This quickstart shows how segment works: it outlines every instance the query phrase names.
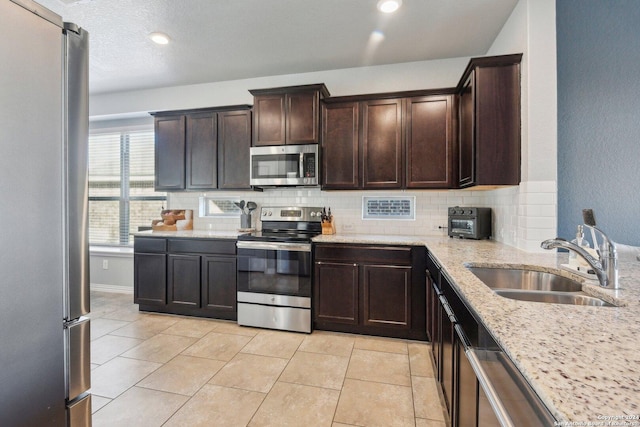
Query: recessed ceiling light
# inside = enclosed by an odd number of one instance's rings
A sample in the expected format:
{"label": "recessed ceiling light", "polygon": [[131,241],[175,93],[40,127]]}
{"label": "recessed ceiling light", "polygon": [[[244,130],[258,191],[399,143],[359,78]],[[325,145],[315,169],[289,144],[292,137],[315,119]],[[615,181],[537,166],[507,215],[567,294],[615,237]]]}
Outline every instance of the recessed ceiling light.
{"label": "recessed ceiling light", "polygon": [[149,38],[154,42],[158,44],[165,45],[169,43],[170,39],[166,34],[159,32],[154,32],[149,34]]}
{"label": "recessed ceiling light", "polygon": [[402,0],[380,0],[377,4],[377,8],[382,12],[386,13],[390,13],[394,12],[401,6],[402,2]]}

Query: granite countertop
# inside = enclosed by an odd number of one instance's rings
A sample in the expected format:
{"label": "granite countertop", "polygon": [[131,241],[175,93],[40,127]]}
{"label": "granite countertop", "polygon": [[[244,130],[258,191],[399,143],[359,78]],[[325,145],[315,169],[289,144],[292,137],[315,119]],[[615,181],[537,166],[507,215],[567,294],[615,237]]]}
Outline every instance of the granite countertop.
{"label": "granite countertop", "polygon": [[[622,289],[617,291],[601,288],[595,280],[584,279],[559,268],[559,264],[567,262],[567,254],[551,252],[535,253],[527,252],[493,241],[478,241],[426,236],[348,235],[319,235],[312,240],[317,243],[340,243],[406,245],[425,245],[447,273],[462,296],[523,374],[558,421],[596,425],[604,425],[615,417],[629,417],[616,419],[624,425],[640,425],[640,324],[640,261],[620,262],[620,281]],[[583,291],[611,302],[618,307],[604,307],[538,303],[513,300],[498,296],[464,266],[471,264],[481,266],[528,267],[572,277],[583,283]],[[136,236],[180,237],[191,238],[234,238],[243,233],[236,231],[189,230],[177,232],[138,232]]]}
{"label": "granite countertop", "polygon": [[[315,238],[316,242],[425,245],[452,279],[456,287],[504,350],[511,358],[559,422],[606,424],[611,418],[628,416],[626,425],[640,425],[640,343],[640,262],[621,262],[619,266],[621,290],[614,291],[599,287],[598,281],[581,278],[559,268],[559,264],[567,262],[567,254],[551,252],[529,253],[497,242],[450,239],[446,237],[329,235]],[[471,264],[482,266],[497,265],[517,267],[532,267],[569,276],[583,282],[583,291],[621,306],[617,307],[602,307],[536,303],[503,298],[494,293],[464,266]]]}
{"label": "granite countertop", "polygon": [[234,231],[213,231],[207,230],[195,229],[193,230],[169,231],[156,231],[150,230],[133,233],[134,236],[147,237],[161,237],[168,238],[166,237],[182,238],[227,239],[235,239],[242,234],[246,234],[246,232]]}

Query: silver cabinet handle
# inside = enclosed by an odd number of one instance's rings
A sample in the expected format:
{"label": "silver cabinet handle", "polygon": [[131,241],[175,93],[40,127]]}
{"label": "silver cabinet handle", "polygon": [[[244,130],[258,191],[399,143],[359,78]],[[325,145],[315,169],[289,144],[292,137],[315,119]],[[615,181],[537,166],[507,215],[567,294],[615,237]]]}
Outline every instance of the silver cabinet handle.
{"label": "silver cabinet handle", "polygon": [[484,391],[487,398],[499,422],[502,427],[516,427],[491,382],[487,374],[483,368],[474,349],[470,345],[469,341],[460,324],[455,324],[454,328],[463,346],[465,354],[476,376],[480,385]]}
{"label": "silver cabinet handle", "polygon": [[439,298],[444,310],[452,323],[457,323],[457,320],[445,296],[440,294]]}
{"label": "silver cabinet handle", "polygon": [[237,248],[242,249],[272,250],[284,251],[305,252],[311,252],[311,244],[280,243],[268,242],[247,242],[237,241]]}

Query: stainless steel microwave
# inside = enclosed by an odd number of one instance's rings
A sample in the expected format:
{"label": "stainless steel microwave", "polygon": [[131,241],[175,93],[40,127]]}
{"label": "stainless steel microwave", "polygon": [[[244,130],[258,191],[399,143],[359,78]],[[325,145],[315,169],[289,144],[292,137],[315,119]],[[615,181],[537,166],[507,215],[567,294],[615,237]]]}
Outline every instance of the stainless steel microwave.
{"label": "stainless steel microwave", "polygon": [[250,185],[258,187],[287,186],[319,186],[319,149],[318,144],[309,144],[307,145],[291,145],[250,147]]}

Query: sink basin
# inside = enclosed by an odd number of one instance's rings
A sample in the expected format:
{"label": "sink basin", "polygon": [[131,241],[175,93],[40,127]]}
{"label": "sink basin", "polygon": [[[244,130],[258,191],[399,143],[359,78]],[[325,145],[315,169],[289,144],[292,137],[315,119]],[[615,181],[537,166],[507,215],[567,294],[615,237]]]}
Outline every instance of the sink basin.
{"label": "sink basin", "polygon": [[498,295],[507,298],[531,302],[536,302],[579,305],[602,306],[614,307],[605,301],[582,292],[582,284],[566,277],[551,273],[525,269],[509,268],[475,267],[466,267]]}
{"label": "sink basin", "polygon": [[605,301],[595,297],[590,296],[581,292],[568,292],[546,291],[525,291],[508,289],[493,290],[497,294],[503,297],[513,299],[524,301],[563,304],[583,305],[594,306],[613,307],[613,305]]}
{"label": "sink basin", "polygon": [[534,291],[569,292],[578,292],[582,290],[582,284],[568,278],[551,273],[522,269],[510,269],[483,267],[469,267],[468,269],[489,287],[493,289],[512,289]]}

